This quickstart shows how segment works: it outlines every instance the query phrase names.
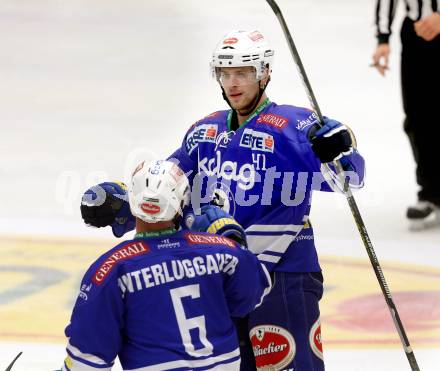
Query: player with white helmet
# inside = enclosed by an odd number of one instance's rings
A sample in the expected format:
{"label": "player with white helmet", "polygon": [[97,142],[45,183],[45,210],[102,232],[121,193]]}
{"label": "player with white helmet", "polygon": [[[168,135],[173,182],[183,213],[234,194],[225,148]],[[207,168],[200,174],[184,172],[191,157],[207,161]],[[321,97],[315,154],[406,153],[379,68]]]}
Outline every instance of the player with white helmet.
{"label": "player with white helmet", "polygon": [[[253,255],[234,241],[223,236],[177,229],[176,222],[181,216],[190,199],[189,181],[180,168],[170,161],[144,161],[135,169],[128,187],[129,202],[132,214],[136,219],[136,234],[134,238],[120,243],[95,261],[84,276],[70,322],[65,331],[69,341],[67,347],[68,354],[63,367],[64,371],[110,370],[117,355],[124,370],[179,370],[183,369],[202,370],[240,370],[239,344],[231,317],[242,317],[255,308],[270,289],[271,283],[269,274]],[[223,212],[223,219],[231,218]]]}
{"label": "player with white helmet", "polygon": [[[340,186],[330,164],[335,158],[340,158],[345,170],[351,172],[350,186],[357,189],[363,185],[364,161],[355,148],[355,141],[348,128],[337,121],[325,118],[323,128],[318,128],[316,115],[308,109],[287,105],[278,105],[269,101],[266,91],[273,65],[274,50],[262,33],[256,30],[240,30],[227,33],[214,50],[210,65],[213,77],[218,81],[223,95],[231,110],[215,112],[198,121],[188,130],[181,147],[171,157],[178,160],[185,172],[192,170],[217,179],[212,191],[214,199],[223,199],[217,203],[227,205],[227,209],[246,230],[249,247],[272,272],[275,278],[275,286],[261,306],[249,315],[247,331],[254,352],[242,348],[242,370],[289,369],[300,371],[324,370],[320,328],[319,302],[323,291],[321,270],[314,244],[313,229],[309,220],[312,190],[332,191]],[[290,191],[283,190],[289,174],[307,174],[310,180],[302,183],[299,176],[290,183]],[[299,202],[286,202],[286,194],[300,195]],[[217,140],[211,140],[208,131],[216,134]],[[257,194],[257,201],[249,202]],[[324,179],[332,180],[327,184]]]}
{"label": "player with white helmet", "polygon": [[[270,79],[270,72],[274,55],[274,51],[260,32],[256,30],[251,32],[239,30],[229,32],[217,46],[213,53],[211,64],[210,64],[212,75],[220,84],[223,93],[223,97],[230,106],[238,111],[240,115],[245,115],[253,112],[260,100],[265,90]],[[239,78],[241,85],[247,85],[251,84],[258,87],[258,92],[251,101],[246,101],[236,94],[226,92],[225,88],[233,78]]]}
{"label": "player with white helmet", "polygon": [[135,217],[142,220],[147,223],[154,223],[173,220],[178,216],[182,216],[184,207],[189,205],[190,197],[190,189],[188,179],[177,165],[169,161],[154,161],[146,165],[144,161],[138,165],[133,174],[129,188],[129,201],[132,213]]}
{"label": "player with white helmet", "polygon": [[223,39],[217,46],[213,53],[212,60],[210,65],[215,77],[218,78],[219,68],[224,67],[243,67],[253,66],[256,72],[255,77],[257,81],[261,80],[265,72],[266,68],[271,68],[274,54],[274,51],[268,42],[258,30],[250,32],[241,30],[232,31],[225,35]]}
{"label": "player with white helmet", "polygon": [[[225,35],[223,39],[217,46],[213,53],[210,66],[213,77],[219,82],[224,98],[231,108],[237,111],[240,116],[246,116],[253,112],[259,103],[270,80],[270,73],[274,52],[267,41],[260,32],[256,31],[232,31]],[[247,91],[237,89],[237,86],[251,86],[254,88]],[[236,88],[232,90],[228,89],[231,85],[232,81],[237,81]]]}
{"label": "player with white helmet", "polygon": [[[313,229],[309,219],[311,208],[312,190],[333,191],[341,187],[332,167],[332,160],[340,159],[352,189],[363,187],[364,160],[357,150],[355,141],[346,126],[335,120],[324,118],[323,127],[318,127],[316,114],[309,109],[288,105],[279,105],[269,100],[265,91],[270,79],[274,50],[259,30],[246,31],[232,31],[224,36],[214,51],[210,64],[213,75],[219,83],[224,98],[232,109],[211,113],[191,126],[184,137],[181,147],[170,156],[189,177],[190,185],[197,184],[202,195],[212,195],[212,201],[205,197],[202,215],[195,217],[194,225],[197,230],[207,230],[214,225],[211,210],[215,210],[212,202],[222,205],[246,230],[248,247],[270,271],[274,277],[274,286],[259,308],[250,313],[244,327],[248,344],[242,343],[242,370],[270,370],[323,371],[324,367],[321,337],[319,302],[323,293],[323,279],[315,245]],[[108,223],[115,208],[98,206],[94,211],[86,210],[82,214],[86,223],[100,226],[104,220],[113,227],[121,220],[128,220],[119,224],[127,230],[130,218],[121,206],[113,223]],[[194,204],[196,197],[192,201],[192,207],[197,209],[202,205]]]}

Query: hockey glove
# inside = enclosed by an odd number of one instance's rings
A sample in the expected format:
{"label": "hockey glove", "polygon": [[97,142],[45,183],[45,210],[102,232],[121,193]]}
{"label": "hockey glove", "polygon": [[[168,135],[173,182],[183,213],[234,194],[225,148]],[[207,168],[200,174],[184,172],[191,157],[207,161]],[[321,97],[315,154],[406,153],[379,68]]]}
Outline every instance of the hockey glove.
{"label": "hockey glove", "polygon": [[320,128],[316,129],[312,128],[309,135],[313,150],[317,157],[320,159],[321,163],[327,163],[339,159],[343,156],[350,154],[353,150],[353,138],[348,128],[344,125],[337,121],[326,118],[324,118],[324,125]]}
{"label": "hockey glove", "polygon": [[185,216],[185,224],[191,231],[202,232],[207,232],[213,234],[221,235],[229,238],[237,242],[246,247],[247,247],[246,235],[244,229],[235,220],[235,219],[219,207],[214,205],[203,205],[200,211],[200,215],[197,215],[190,213]]}
{"label": "hockey glove", "polygon": [[105,182],[89,188],[83,195],[81,203],[81,214],[85,223],[89,226],[100,228],[110,225],[115,236],[120,237],[135,227],[135,219],[131,213],[128,201],[128,197],[125,184],[117,182]]}

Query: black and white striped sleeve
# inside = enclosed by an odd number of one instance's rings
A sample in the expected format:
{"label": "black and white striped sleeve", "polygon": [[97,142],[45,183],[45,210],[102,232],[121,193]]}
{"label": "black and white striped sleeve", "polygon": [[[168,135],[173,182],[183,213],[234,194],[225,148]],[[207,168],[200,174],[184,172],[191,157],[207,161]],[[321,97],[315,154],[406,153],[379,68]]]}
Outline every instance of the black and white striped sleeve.
{"label": "black and white striped sleeve", "polygon": [[[376,0],[375,18],[376,34],[379,44],[384,43],[388,43],[391,32],[392,34],[391,28],[395,13],[398,0]],[[438,0],[404,0],[405,12],[405,16],[415,22],[430,15],[434,12],[438,12]]]}
{"label": "black and white striped sleeve", "polygon": [[392,23],[394,18],[397,0],[377,0],[376,7],[375,21],[376,29],[376,34],[379,44],[384,43],[388,43],[392,31],[391,30]]}

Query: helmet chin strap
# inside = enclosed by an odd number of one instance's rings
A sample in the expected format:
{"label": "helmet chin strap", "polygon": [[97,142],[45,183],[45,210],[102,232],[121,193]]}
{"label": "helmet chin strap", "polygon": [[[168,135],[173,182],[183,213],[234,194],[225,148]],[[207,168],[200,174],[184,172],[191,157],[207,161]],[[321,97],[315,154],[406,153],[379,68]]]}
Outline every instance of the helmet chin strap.
{"label": "helmet chin strap", "polygon": [[223,98],[231,108],[231,109],[235,110],[237,114],[241,116],[245,116],[249,115],[256,109],[259,102],[266,88],[270,81],[270,76],[269,76],[266,84],[265,84],[262,88],[260,84],[261,80],[259,83],[259,92],[256,97],[253,101],[247,108],[239,110],[234,109],[226,95],[224,88],[220,85],[222,90],[222,94]]}

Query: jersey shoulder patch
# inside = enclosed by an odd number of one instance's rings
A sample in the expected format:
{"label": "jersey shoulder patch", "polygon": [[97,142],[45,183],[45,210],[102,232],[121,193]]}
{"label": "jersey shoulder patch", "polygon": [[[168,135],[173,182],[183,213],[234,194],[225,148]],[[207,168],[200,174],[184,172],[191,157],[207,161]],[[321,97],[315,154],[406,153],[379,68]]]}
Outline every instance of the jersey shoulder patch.
{"label": "jersey shoulder patch", "polygon": [[231,248],[235,248],[239,245],[235,241],[223,236],[206,233],[197,232],[188,232],[184,234],[185,241],[190,245],[218,245],[225,246]]}
{"label": "jersey shoulder patch", "polygon": [[287,126],[289,122],[288,118],[282,115],[270,112],[268,113],[261,113],[258,117],[256,121],[257,124],[278,130],[283,130]]}
{"label": "jersey shoulder patch", "polygon": [[287,105],[282,105],[284,106],[279,106],[289,111],[290,116],[293,119],[292,126],[294,126],[296,130],[303,131],[305,130],[314,124],[318,122],[318,117],[316,113],[309,108],[299,107]]}
{"label": "jersey shoulder patch", "polygon": [[123,261],[142,255],[146,254],[150,252],[150,248],[146,242],[142,240],[131,240],[117,246],[99,258],[95,264],[91,267],[93,268],[91,280],[97,285],[102,285],[115,267]]}
{"label": "jersey shoulder patch", "polygon": [[201,143],[208,143],[215,144],[217,136],[220,130],[220,125],[226,122],[227,111],[217,111],[201,119],[191,126],[187,133],[185,137],[185,148],[188,154],[191,154],[196,147]]}
{"label": "jersey shoulder patch", "polygon": [[267,113],[269,114],[276,115],[284,118],[288,122],[284,126],[286,130],[283,130],[283,134],[284,134],[291,140],[295,142],[303,142],[307,141],[307,134],[309,130],[312,126],[318,122],[318,118],[315,112],[307,108],[300,107],[289,105],[278,105],[274,106],[272,110]]}
{"label": "jersey shoulder patch", "polygon": [[110,279],[114,272],[117,272],[117,266],[122,262],[130,259],[150,252],[150,248],[144,241],[134,240],[129,240],[119,244],[99,257],[89,268],[82,279],[80,290],[75,306],[85,305],[99,297],[101,292],[108,287],[108,283],[115,284],[116,280]]}

